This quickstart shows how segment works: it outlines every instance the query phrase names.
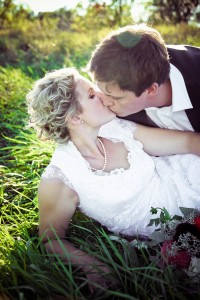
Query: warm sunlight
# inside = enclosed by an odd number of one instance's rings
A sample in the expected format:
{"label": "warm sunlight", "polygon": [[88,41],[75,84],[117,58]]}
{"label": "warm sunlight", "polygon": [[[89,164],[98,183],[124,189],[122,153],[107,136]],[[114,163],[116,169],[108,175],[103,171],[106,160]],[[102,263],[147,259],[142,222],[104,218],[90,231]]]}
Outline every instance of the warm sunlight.
{"label": "warm sunlight", "polygon": [[[84,0],[80,1],[76,0],[53,0],[49,1],[43,0],[38,1],[32,0],[15,0],[16,5],[17,4],[22,4],[25,6],[27,6],[36,13],[50,11],[54,11],[61,8],[66,7],[68,10],[75,7],[80,2],[85,9],[88,5],[89,0]],[[132,6],[131,13],[134,18],[134,21],[137,22],[142,18],[145,22],[148,18],[148,14],[149,16],[148,10],[145,9],[144,4],[146,0],[143,1],[139,0],[135,0],[132,4],[131,3],[131,0],[130,0],[126,2]],[[112,1],[107,0],[103,2],[109,3]]]}
{"label": "warm sunlight", "polygon": [[[33,0],[16,0],[15,3],[17,4],[21,4],[29,6],[35,13],[47,11],[53,11],[63,7],[65,7],[68,9],[70,9],[76,6],[81,1],[75,0],[50,0],[52,1],[41,0],[37,1]],[[88,1],[87,0],[83,0],[81,3],[84,7],[88,5]]]}

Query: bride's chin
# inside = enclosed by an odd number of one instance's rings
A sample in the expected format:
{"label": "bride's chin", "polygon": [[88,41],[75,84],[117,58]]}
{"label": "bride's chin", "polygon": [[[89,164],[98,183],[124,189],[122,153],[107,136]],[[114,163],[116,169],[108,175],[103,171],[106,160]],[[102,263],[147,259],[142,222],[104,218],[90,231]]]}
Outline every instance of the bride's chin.
{"label": "bride's chin", "polygon": [[114,119],[115,119],[116,115],[114,114],[111,115],[107,118],[104,119],[104,123],[103,121],[101,126],[106,124],[110,122]]}

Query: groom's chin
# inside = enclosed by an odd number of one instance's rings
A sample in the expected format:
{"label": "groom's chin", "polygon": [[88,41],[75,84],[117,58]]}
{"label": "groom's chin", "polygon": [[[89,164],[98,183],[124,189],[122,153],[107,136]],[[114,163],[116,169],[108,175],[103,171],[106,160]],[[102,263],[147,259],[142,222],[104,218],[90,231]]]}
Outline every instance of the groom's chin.
{"label": "groom's chin", "polygon": [[124,117],[128,116],[128,114],[122,113],[116,113],[116,116],[119,117]]}

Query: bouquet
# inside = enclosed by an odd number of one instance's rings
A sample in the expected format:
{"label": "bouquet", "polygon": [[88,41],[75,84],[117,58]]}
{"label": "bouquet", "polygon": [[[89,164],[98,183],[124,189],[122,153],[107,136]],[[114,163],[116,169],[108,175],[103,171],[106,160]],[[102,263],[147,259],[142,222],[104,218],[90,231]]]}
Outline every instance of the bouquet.
{"label": "bouquet", "polygon": [[176,215],[171,217],[166,209],[156,208],[151,209],[152,214],[157,214],[160,209],[160,217],[150,220],[149,226],[155,225],[156,226],[160,225],[160,228],[155,230],[149,237],[151,246],[161,245],[160,251],[159,266],[164,267],[167,263],[173,266],[174,268],[183,269],[187,272],[188,275],[194,275],[198,273],[200,274],[200,210],[195,209],[180,207],[180,211],[182,212],[183,216]]}

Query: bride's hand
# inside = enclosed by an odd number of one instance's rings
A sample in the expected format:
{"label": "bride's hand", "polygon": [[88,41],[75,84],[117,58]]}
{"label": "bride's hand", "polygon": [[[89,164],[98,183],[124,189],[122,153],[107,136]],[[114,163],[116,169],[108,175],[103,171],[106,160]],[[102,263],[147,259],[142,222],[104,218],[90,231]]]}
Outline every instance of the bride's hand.
{"label": "bride's hand", "polygon": [[88,285],[91,293],[93,293],[97,292],[100,288],[101,287],[104,289],[112,288],[113,289],[117,287],[117,280],[113,277],[112,277],[110,268],[104,264],[103,263],[99,263],[93,267],[91,266],[84,267],[84,272],[88,281]]}

